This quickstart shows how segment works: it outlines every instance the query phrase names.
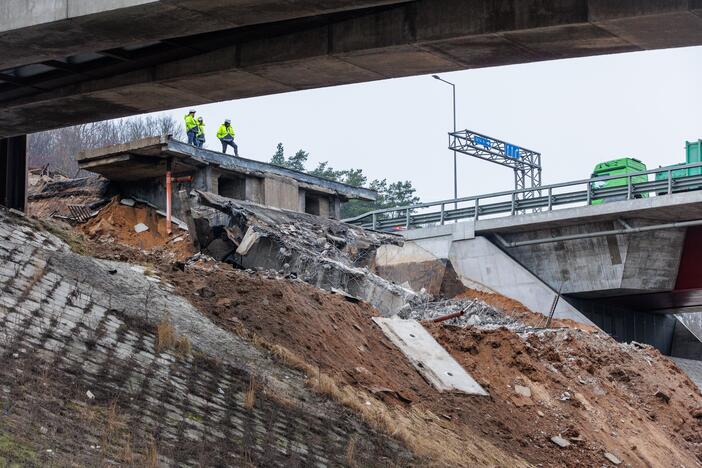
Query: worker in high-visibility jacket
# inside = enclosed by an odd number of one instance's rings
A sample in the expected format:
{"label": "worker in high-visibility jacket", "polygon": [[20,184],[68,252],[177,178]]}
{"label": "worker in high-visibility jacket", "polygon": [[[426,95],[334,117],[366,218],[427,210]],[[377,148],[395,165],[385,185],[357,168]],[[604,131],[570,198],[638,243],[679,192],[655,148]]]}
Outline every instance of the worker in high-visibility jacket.
{"label": "worker in high-visibility jacket", "polygon": [[196,109],[190,109],[188,113],[184,118],[185,122],[185,127],[188,139],[188,144],[193,145],[195,144],[195,140],[197,133],[197,129],[198,125],[195,117]]}
{"label": "worker in high-visibility jacket", "polygon": [[203,147],[205,140],[205,124],[203,118],[199,117],[197,120],[197,130],[195,138],[194,145],[199,148]]}
{"label": "worker in high-visibility jacket", "polygon": [[222,152],[225,153],[228,145],[232,147],[234,152],[234,155],[238,157],[238,146],[234,141],[235,133],[231,124],[231,120],[227,118],[219,128],[216,137],[221,141],[222,147]]}

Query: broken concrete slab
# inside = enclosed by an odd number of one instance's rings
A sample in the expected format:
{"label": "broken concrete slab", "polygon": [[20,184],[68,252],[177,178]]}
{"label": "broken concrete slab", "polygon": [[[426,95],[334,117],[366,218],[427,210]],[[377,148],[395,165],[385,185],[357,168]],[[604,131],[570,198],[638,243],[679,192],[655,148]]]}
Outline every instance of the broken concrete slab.
{"label": "broken concrete slab", "polygon": [[189,219],[190,233],[196,247],[203,251],[211,251],[210,246],[217,241],[217,251],[224,252],[223,243],[237,254],[219,258],[245,268],[271,270],[299,278],[324,290],[340,290],[351,296],[367,302],[377,308],[385,316],[392,316],[407,305],[422,300],[420,294],[382,278],[369,270],[368,266],[372,264],[376,248],[386,244],[402,242],[401,238],[393,235],[366,231],[361,228],[307,214],[288,211],[235,200],[204,192],[196,192],[193,198],[179,194]]}
{"label": "broken concrete slab", "polygon": [[615,465],[619,465],[623,462],[620,459],[613,454],[606,452],[605,451],[604,456],[605,458],[613,464]]}
{"label": "broken concrete slab", "polygon": [[567,440],[559,435],[550,438],[551,441],[558,446],[562,448],[566,448],[570,446],[572,444]]}
{"label": "broken concrete slab", "polygon": [[249,251],[258,240],[262,237],[261,233],[257,232],[250,226],[246,231],[246,232],[241,242],[235,252],[240,255],[247,255]]}
{"label": "broken concrete slab", "polygon": [[440,391],[458,391],[469,394],[486,396],[489,394],[473,378],[429,333],[420,323],[414,320],[406,320],[394,317],[390,318],[374,317],[373,320],[390,340],[397,346],[426,380]]}
{"label": "broken concrete slab", "polygon": [[135,232],[139,233],[144,232],[149,230],[149,227],[143,223],[139,223],[134,226],[134,228]]}

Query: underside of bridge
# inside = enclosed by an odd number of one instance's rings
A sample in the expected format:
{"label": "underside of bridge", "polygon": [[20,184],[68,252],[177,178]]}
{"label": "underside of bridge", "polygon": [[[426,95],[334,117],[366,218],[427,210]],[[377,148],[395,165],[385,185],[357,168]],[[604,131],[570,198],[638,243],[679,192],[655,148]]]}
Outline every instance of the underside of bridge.
{"label": "underside of bridge", "polygon": [[0,138],[73,124],[197,104],[298,90],[428,73],[612,53],[702,44],[702,0],[617,2],[594,0],[457,1],[453,0],[306,0],[293,2],[236,0],[206,2],[191,0],[109,0],[98,2],[82,0],[1,2],[0,11]]}
{"label": "underside of bridge", "polygon": [[[636,206],[651,205],[654,199],[609,203],[609,214],[604,216],[588,215],[601,209],[597,206],[581,209],[579,217],[553,222],[545,222],[495,229],[489,236],[502,250],[555,291],[561,291],[564,299],[610,335],[622,341],[638,341],[653,345],[665,354],[688,359],[702,359],[702,294],[702,226],[670,227],[671,222],[696,222],[702,218],[702,196],[699,192],[673,195],[674,199],[656,208],[637,210]],[[633,228],[663,226],[658,230],[618,235],[598,235],[603,232],[610,232],[623,225]],[[548,213],[542,213],[541,217],[548,220]],[[584,236],[576,240],[567,236]],[[530,215],[535,221],[541,215]]]}
{"label": "underside of bridge", "polygon": [[[702,0],[618,2],[603,0],[512,0],[498,3],[488,0],[302,0],[288,3],[272,0],[221,0],[204,2],[197,0],[11,0],[0,3],[0,139],[76,124],[210,102],[420,74],[576,57],[702,44]],[[25,162],[15,140],[1,140],[2,203],[21,209]]]}

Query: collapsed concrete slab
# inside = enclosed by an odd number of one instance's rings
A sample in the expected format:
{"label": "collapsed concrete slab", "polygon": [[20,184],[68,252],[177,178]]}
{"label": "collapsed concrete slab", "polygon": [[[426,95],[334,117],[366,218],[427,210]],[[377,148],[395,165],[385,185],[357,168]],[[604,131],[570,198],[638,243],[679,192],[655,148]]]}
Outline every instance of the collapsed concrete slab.
{"label": "collapsed concrete slab", "polygon": [[186,206],[190,235],[197,248],[218,260],[230,262],[242,268],[273,270],[287,276],[295,277],[323,289],[343,291],[346,295],[368,302],[386,316],[395,314],[405,306],[422,299],[415,291],[382,278],[369,270],[375,258],[375,251],[383,245],[402,243],[402,238],[390,234],[376,233],[321,217],[263,206],[226,198],[208,192],[196,192],[194,198],[180,192],[181,203]]}
{"label": "collapsed concrete slab", "polygon": [[[226,197],[339,220],[341,203],[353,199],[372,201],[376,199],[377,193],[366,188],[353,186],[283,167],[192,146],[165,136],[150,137],[107,147],[83,151],[78,154],[77,159],[80,168],[101,174],[109,180],[118,193],[142,198],[162,209],[166,208],[166,175],[169,170],[177,189],[206,191]],[[179,216],[183,214],[178,200],[173,200],[173,212]]]}
{"label": "collapsed concrete slab", "polygon": [[473,395],[480,395],[487,396],[488,394],[458,362],[440,345],[436,341],[417,320],[406,320],[394,317],[390,318],[374,317],[373,321],[381,328],[384,333],[403,353],[425,379],[439,391],[458,391]]}

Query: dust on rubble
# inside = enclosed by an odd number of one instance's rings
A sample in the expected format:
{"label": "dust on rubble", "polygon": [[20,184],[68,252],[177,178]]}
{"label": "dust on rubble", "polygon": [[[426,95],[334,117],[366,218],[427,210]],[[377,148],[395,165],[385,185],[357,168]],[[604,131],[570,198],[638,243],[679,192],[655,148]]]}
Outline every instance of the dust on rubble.
{"label": "dust on rubble", "polygon": [[[514,318],[525,325],[536,327],[544,326],[546,322],[546,310],[543,314],[534,312],[516,300],[503,296],[499,294],[472,289],[468,289],[452,298],[456,300],[466,299],[471,300],[477,300],[495,309],[505,316]],[[568,319],[552,319],[552,327],[565,327],[578,329],[589,332],[593,332],[599,330],[595,327],[584,324]]]}
{"label": "dust on rubble", "polygon": [[[670,361],[649,346],[619,343],[590,327],[568,328],[568,321],[553,321],[557,329],[542,330],[544,318],[514,301],[495,294],[467,290],[454,300],[427,302],[414,306],[410,313],[419,318],[432,318],[472,303],[474,310],[456,325],[426,323],[432,335],[491,393],[489,398],[436,392],[369,319],[378,312],[367,304],[342,295],[331,293],[275,271],[244,271],[201,255],[184,261],[166,253],[174,246],[165,242],[160,250],[145,251],[141,244],[114,235],[114,246],[126,259],[151,263],[165,281],[220,326],[238,334],[243,327],[270,343],[281,345],[342,385],[348,385],[368,395],[369,402],[379,400],[398,423],[397,433],[412,432],[432,448],[437,463],[466,466],[517,466],[523,463],[545,466],[612,466],[605,453],[623,461],[623,466],[702,466],[702,396],[692,382]],[[106,254],[105,243],[94,242],[96,255]],[[98,239],[113,236],[104,224]],[[563,439],[570,445],[563,448],[552,441]],[[90,228],[100,229],[97,219]]]}

